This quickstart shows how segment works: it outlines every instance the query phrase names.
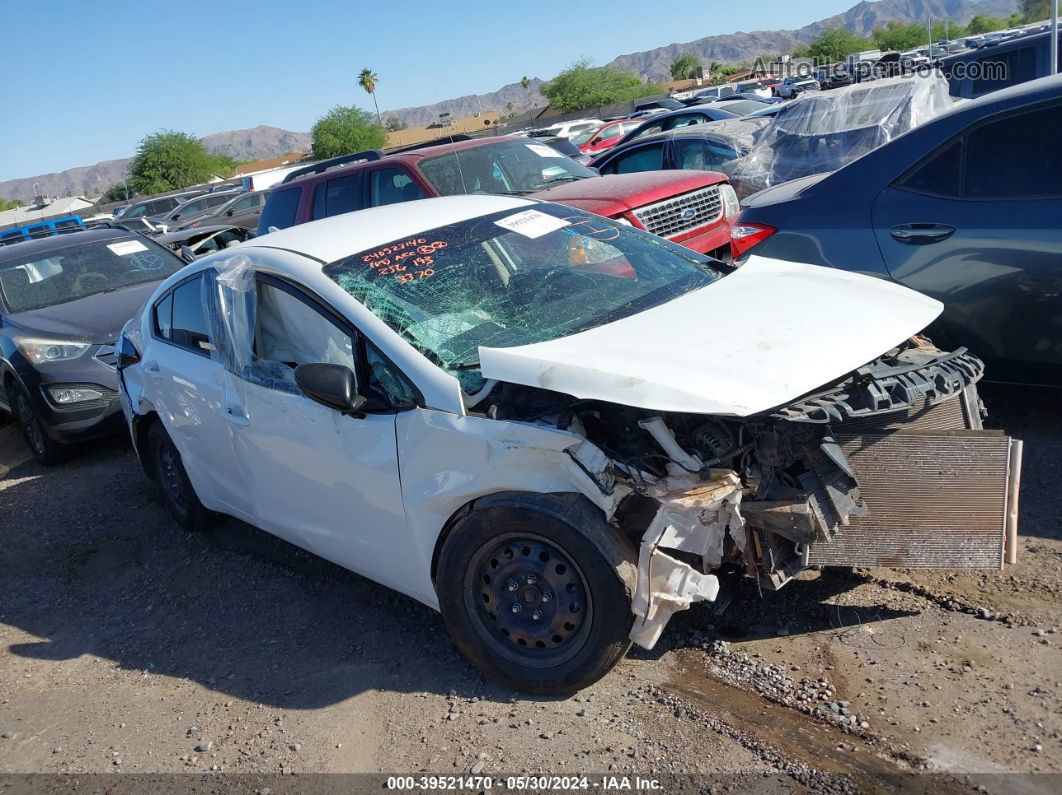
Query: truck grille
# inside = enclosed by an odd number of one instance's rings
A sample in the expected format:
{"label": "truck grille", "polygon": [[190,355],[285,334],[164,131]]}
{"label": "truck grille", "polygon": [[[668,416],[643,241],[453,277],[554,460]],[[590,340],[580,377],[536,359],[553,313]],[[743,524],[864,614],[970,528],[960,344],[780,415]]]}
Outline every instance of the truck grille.
{"label": "truck grille", "polygon": [[635,216],[649,232],[664,237],[671,238],[716,221],[722,217],[722,202],[719,192],[718,186],[710,186],[674,198],[641,207],[632,211]]}

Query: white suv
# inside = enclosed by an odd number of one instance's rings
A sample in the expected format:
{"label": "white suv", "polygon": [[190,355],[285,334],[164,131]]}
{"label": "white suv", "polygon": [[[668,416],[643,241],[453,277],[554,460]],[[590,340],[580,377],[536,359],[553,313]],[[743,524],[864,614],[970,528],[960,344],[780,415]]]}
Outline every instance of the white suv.
{"label": "white suv", "polygon": [[[568,693],[602,677],[634,642],[652,648],[672,613],[718,594],[714,569],[733,561],[772,590],[807,565],[918,565],[918,554],[940,555],[949,543],[913,544],[902,521],[937,516],[909,502],[963,487],[965,461],[976,470],[978,495],[966,517],[988,540],[962,533],[957,565],[984,565],[1001,538],[992,480],[1005,437],[993,434],[975,449],[968,435],[932,437],[897,432],[910,417],[937,429],[980,423],[962,408],[976,403],[977,359],[905,341],[940,314],[941,304],[900,286],[843,271],[752,257],[737,270],[637,229],[558,204],[481,195],[430,199],[370,209],[291,227],[193,263],[162,283],[119,340],[120,395],[138,455],[180,526],[198,531],[217,513],[236,517],[440,610],[456,644],[481,670],[509,686],[540,693]],[[957,447],[940,461],[915,454],[929,444]]]}

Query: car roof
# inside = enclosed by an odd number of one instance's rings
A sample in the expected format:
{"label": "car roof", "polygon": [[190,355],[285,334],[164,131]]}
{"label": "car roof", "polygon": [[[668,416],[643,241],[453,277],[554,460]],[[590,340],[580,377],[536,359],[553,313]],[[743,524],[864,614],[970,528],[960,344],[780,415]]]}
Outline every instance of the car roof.
{"label": "car roof", "polygon": [[349,173],[381,163],[400,162],[414,163],[420,160],[452,152],[467,150],[498,142],[534,143],[537,139],[511,135],[494,136],[456,141],[441,140],[438,144],[397,151],[372,160],[364,160],[322,171],[307,174],[271,188],[274,193],[291,187],[302,186]]}
{"label": "car roof", "polygon": [[239,245],[235,249],[258,248],[273,248],[294,251],[324,262],[333,262],[346,256],[431,229],[504,210],[523,210],[534,206],[537,202],[525,198],[488,195],[460,195],[425,199],[382,206],[341,214],[291,227],[254,238]]}
{"label": "car roof", "polygon": [[37,255],[46,255],[52,251],[78,244],[96,242],[103,243],[117,240],[144,239],[141,235],[124,229],[108,228],[100,228],[48,236],[0,247],[0,263],[16,260],[20,260]]}

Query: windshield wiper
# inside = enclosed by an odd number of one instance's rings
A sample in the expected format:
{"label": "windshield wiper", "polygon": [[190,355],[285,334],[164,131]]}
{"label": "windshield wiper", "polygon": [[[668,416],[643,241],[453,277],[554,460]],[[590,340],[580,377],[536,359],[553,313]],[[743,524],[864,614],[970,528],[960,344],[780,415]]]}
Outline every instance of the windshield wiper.
{"label": "windshield wiper", "polygon": [[567,175],[545,181],[534,188],[526,192],[532,192],[546,188],[556,184],[565,183],[585,179],[588,177],[575,175]]}

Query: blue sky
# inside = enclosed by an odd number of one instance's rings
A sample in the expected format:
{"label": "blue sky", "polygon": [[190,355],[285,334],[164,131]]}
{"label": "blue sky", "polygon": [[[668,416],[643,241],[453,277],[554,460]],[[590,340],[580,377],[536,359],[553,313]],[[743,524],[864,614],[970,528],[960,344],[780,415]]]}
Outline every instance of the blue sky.
{"label": "blue sky", "polygon": [[7,6],[3,40],[7,96],[0,119],[0,180],[39,174],[131,155],[141,136],[164,127],[203,134],[264,124],[306,132],[319,115],[337,103],[371,107],[371,99],[355,84],[357,73],[367,65],[379,75],[377,94],[381,110],[430,103],[456,96],[491,91],[526,74],[547,79],[581,55],[603,64],[620,54],[737,30],[794,28],[845,10],[857,0],[818,0],[812,3],[760,0],[753,5],[723,0],[665,3],[625,0],[513,3],[474,0],[379,2],[200,0],[107,0],[101,3],[68,0]]}

